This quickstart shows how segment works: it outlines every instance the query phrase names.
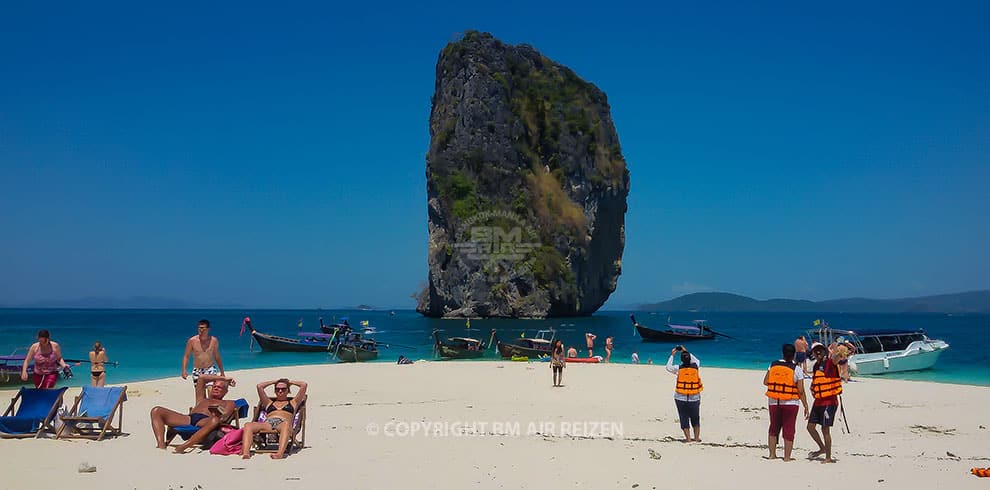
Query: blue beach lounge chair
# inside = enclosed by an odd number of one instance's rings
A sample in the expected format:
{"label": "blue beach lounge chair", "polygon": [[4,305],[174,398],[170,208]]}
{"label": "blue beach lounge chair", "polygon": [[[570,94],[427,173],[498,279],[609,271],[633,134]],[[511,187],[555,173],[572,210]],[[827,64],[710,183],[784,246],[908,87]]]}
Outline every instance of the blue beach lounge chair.
{"label": "blue beach lounge chair", "polygon": [[62,404],[63,396],[67,388],[49,389],[36,389],[21,387],[0,419],[0,438],[17,438],[40,437],[41,433],[47,430],[54,432],[53,423],[58,409]]}
{"label": "blue beach lounge chair", "polygon": [[[56,438],[82,438],[100,440],[107,434],[120,436],[122,428],[122,419],[123,403],[126,399],[126,386],[114,387],[102,387],[84,386],[68,414],[62,417],[63,424],[56,434]],[[116,428],[112,423],[115,413],[118,420]]]}
{"label": "blue beach lounge chair", "polygon": [[[183,440],[188,440],[201,428],[195,425],[181,425],[179,426],[169,427],[166,436],[166,444],[170,445],[172,441],[177,435]],[[239,419],[247,417],[249,405],[246,399],[240,398],[235,401],[236,412],[228,415],[228,419],[220,422],[223,424],[229,424],[239,428]],[[206,438],[205,444],[211,444],[211,438]]]}

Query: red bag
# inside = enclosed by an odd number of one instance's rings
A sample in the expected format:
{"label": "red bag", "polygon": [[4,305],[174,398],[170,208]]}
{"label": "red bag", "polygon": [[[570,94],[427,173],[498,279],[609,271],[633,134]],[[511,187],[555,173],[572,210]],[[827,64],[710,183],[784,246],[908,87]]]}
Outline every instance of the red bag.
{"label": "red bag", "polygon": [[243,427],[229,432],[212,446],[210,450],[210,454],[223,455],[239,455],[242,451],[242,447]]}

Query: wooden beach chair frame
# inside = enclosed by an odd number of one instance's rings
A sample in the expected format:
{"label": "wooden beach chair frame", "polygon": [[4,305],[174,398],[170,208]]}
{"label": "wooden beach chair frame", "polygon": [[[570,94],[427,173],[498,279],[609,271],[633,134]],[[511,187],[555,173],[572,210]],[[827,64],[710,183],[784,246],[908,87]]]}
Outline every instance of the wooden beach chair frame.
{"label": "wooden beach chair frame", "polygon": [[[68,414],[62,417],[63,424],[56,433],[56,439],[82,438],[100,441],[107,435],[120,436],[122,431],[123,404],[126,400],[127,385],[118,387],[84,387],[79,395],[75,397],[75,401]],[[119,389],[120,393],[109,414],[105,417],[93,417],[79,415],[79,409],[87,388],[91,390],[110,389]],[[113,416],[117,415],[117,426],[113,425]],[[83,426],[79,424],[96,424],[96,426]]]}
{"label": "wooden beach chair frame", "polygon": [[[291,438],[286,450],[286,454],[297,451],[305,447],[306,417],[306,405],[308,401],[308,396],[300,406],[292,421],[293,426],[290,432]],[[279,441],[279,435],[278,431],[271,429],[264,429],[255,433],[252,445],[254,452],[259,453],[276,453]],[[252,422],[258,422],[261,414],[264,409],[259,400],[259,404],[255,406],[252,418]]]}
{"label": "wooden beach chair frame", "polygon": [[[240,428],[240,419],[247,416],[249,404],[246,399],[242,398],[234,399],[236,410],[229,414],[221,421],[221,425],[231,425],[236,428]],[[200,427],[188,425],[180,426],[168,426],[166,434],[166,445],[173,446],[172,442],[176,436],[183,436],[182,439],[186,440],[198,431]],[[190,413],[194,407],[190,407],[189,409]]]}
{"label": "wooden beach chair frame", "polygon": [[48,389],[31,388],[21,387],[4,412],[2,417],[15,416],[21,416],[15,412],[15,406],[18,401],[22,399],[22,394],[27,391],[45,390],[46,391],[58,391],[57,397],[48,412],[46,416],[40,423],[37,431],[18,434],[12,433],[4,433],[0,432],[0,438],[39,438],[43,432],[48,431],[55,432],[54,423],[58,410],[62,406],[65,391],[68,389],[67,387]]}

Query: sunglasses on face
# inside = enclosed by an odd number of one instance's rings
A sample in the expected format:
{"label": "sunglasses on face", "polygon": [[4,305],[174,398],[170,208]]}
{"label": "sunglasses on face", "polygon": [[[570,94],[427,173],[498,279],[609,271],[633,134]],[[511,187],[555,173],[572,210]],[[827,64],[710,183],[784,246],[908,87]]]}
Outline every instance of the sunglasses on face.
{"label": "sunglasses on face", "polygon": [[276,392],[283,391],[287,391],[290,389],[287,387],[276,387],[275,390]]}

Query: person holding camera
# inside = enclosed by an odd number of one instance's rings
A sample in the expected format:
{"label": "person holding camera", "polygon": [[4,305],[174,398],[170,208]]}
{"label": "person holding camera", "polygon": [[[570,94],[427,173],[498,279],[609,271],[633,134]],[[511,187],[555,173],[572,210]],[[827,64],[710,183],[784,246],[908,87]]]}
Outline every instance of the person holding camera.
{"label": "person holding camera", "polygon": [[[700,442],[700,394],[703,389],[699,374],[700,361],[692,354],[685,350],[683,346],[677,346],[672,350],[666,365],[666,371],[677,375],[674,398],[678,413],[681,428],[684,434],[684,442],[692,442],[691,431],[693,427],[693,441]],[[680,366],[674,366],[674,356],[679,352]]]}

